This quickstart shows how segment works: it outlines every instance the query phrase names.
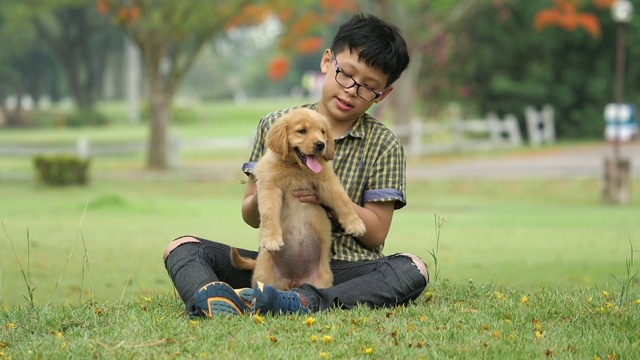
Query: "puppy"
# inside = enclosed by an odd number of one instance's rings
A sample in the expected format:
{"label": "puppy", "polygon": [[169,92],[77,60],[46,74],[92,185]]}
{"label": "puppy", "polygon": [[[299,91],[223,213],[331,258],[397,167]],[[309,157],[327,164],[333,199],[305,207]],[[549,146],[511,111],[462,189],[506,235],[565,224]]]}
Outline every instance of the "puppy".
{"label": "puppy", "polygon": [[331,224],[326,212],[320,205],[300,202],[291,192],[296,189],[313,188],[322,204],[332,209],[340,224],[346,232],[357,237],[366,233],[365,225],[356,213],[340,181],[333,171],[332,162],[335,150],[328,121],[315,111],[303,107],[291,111],[275,122],[266,137],[267,150],[255,166],[256,188],[260,218],[260,249],[256,260],[241,257],[235,248],[230,249],[232,261],[237,268],[254,271],[252,279],[253,286],[257,280],[282,290],[286,290],[307,283],[320,288],[332,287],[333,275],[329,267],[332,237]]}

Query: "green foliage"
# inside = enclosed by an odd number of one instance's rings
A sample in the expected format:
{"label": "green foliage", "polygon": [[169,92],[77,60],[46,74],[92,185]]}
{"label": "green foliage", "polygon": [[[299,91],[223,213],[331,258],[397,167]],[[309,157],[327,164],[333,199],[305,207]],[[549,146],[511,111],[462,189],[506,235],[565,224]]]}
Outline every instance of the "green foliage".
{"label": "green foliage", "polygon": [[33,163],[35,167],[38,181],[47,185],[54,186],[77,185],[86,185],[89,180],[89,171],[90,159],[81,159],[75,156],[67,155],[54,155],[50,156],[40,155],[33,158]]}
{"label": "green foliage", "polygon": [[[476,108],[479,116],[491,112],[516,114],[524,125],[524,107],[531,105],[539,108],[545,104],[550,104],[555,107],[557,133],[560,138],[594,138],[601,139],[604,126],[603,111],[606,104],[613,101],[616,27],[608,11],[597,8],[587,1],[579,10],[597,15],[602,31],[602,38],[593,38],[581,29],[569,32],[556,27],[551,27],[539,32],[534,30],[533,21],[536,11],[553,6],[552,1],[510,1],[491,4],[480,8],[461,27],[449,44],[450,62],[441,66],[433,62],[426,78],[435,77],[442,85],[438,92],[442,98],[454,98],[465,103],[467,108]],[[626,82],[627,98],[633,102],[637,101],[640,90],[640,69],[632,59],[637,58],[640,48],[633,45],[640,35],[640,29],[633,22],[628,28],[628,49]],[[462,88],[466,94],[460,94]]]}
{"label": "green foliage", "polygon": [[64,117],[64,125],[71,127],[94,126],[100,126],[108,124],[108,118],[103,114],[99,111],[92,109],[79,109]]}

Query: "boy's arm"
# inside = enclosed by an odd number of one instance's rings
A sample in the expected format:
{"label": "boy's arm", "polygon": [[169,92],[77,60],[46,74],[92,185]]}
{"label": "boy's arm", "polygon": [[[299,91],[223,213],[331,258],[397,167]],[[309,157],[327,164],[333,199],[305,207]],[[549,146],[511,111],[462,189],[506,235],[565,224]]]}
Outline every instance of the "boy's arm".
{"label": "boy's arm", "polygon": [[242,204],[242,216],[244,221],[249,225],[254,228],[258,228],[260,225],[260,218],[256,193],[256,186],[255,179],[253,175],[249,175],[246,188],[245,193]]}
{"label": "boy's arm", "polygon": [[357,240],[368,249],[374,249],[383,245],[389,232],[395,208],[394,202],[367,202],[361,207],[354,203],[353,206],[359,216],[365,224],[366,228],[366,233]]}

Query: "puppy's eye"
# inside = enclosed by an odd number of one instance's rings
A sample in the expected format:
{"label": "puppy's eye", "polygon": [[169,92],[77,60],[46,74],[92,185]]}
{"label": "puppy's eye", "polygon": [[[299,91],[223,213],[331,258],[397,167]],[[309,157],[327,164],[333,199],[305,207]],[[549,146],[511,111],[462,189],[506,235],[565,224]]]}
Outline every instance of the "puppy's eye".
{"label": "puppy's eye", "polygon": [[299,129],[297,131],[298,133],[303,135],[306,134],[307,130],[304,128]]}

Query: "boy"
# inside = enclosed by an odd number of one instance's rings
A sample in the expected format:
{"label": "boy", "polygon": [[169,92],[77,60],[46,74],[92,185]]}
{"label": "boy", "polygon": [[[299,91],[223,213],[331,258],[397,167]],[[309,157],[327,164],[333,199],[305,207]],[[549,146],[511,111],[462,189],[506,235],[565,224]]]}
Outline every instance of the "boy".
{"label": "boy", "polygon": [[[382,250],[395,210],[405,206],[405,155],[400,141],[387,127],[366,113],[370,107],[386,98],[393,90],[393,84],[408,65],[409,59],[405,41],[396,27],[373,16],[358,14],[340,27],[330,48],[324,51],[320,65],[321,72],[325,75],[320,99],[317,103],[302,105],[318,112],[329,120],[336,148],[333,168],[342,181],[357,213],[366,225],[366,233],[358,239],[346,234],[334,225],[331,266],[334,276],[334,287],[320,290],[306,283],[289,291],[280,291],[261,283],[250,289],[251,273],[234,268],[230,260],[228,245],[190,236],[183,236],[171,242],[164,251],[165,266],[190,314],[210,317],[220,314],[302,313],[320,311],[334,307],[349,309],[361,303],[373,307],[395,306],[416,299],[428,284],[429,277],[426,265],[419,257],[408,253],[384,256]],[[285,109],[268,115],[260,121],[252,153],[243,170],[249,177],[242,205],[242,215],[245,222],[256,229],[260,224],[253,167],[265,150],[264,140],[267,131],[273,122],[292,109]],[[298,189],[292,194],[303,202],[318,203],[313,189]],[[241,256],[255,258],[258,252],[239,249]]]}

